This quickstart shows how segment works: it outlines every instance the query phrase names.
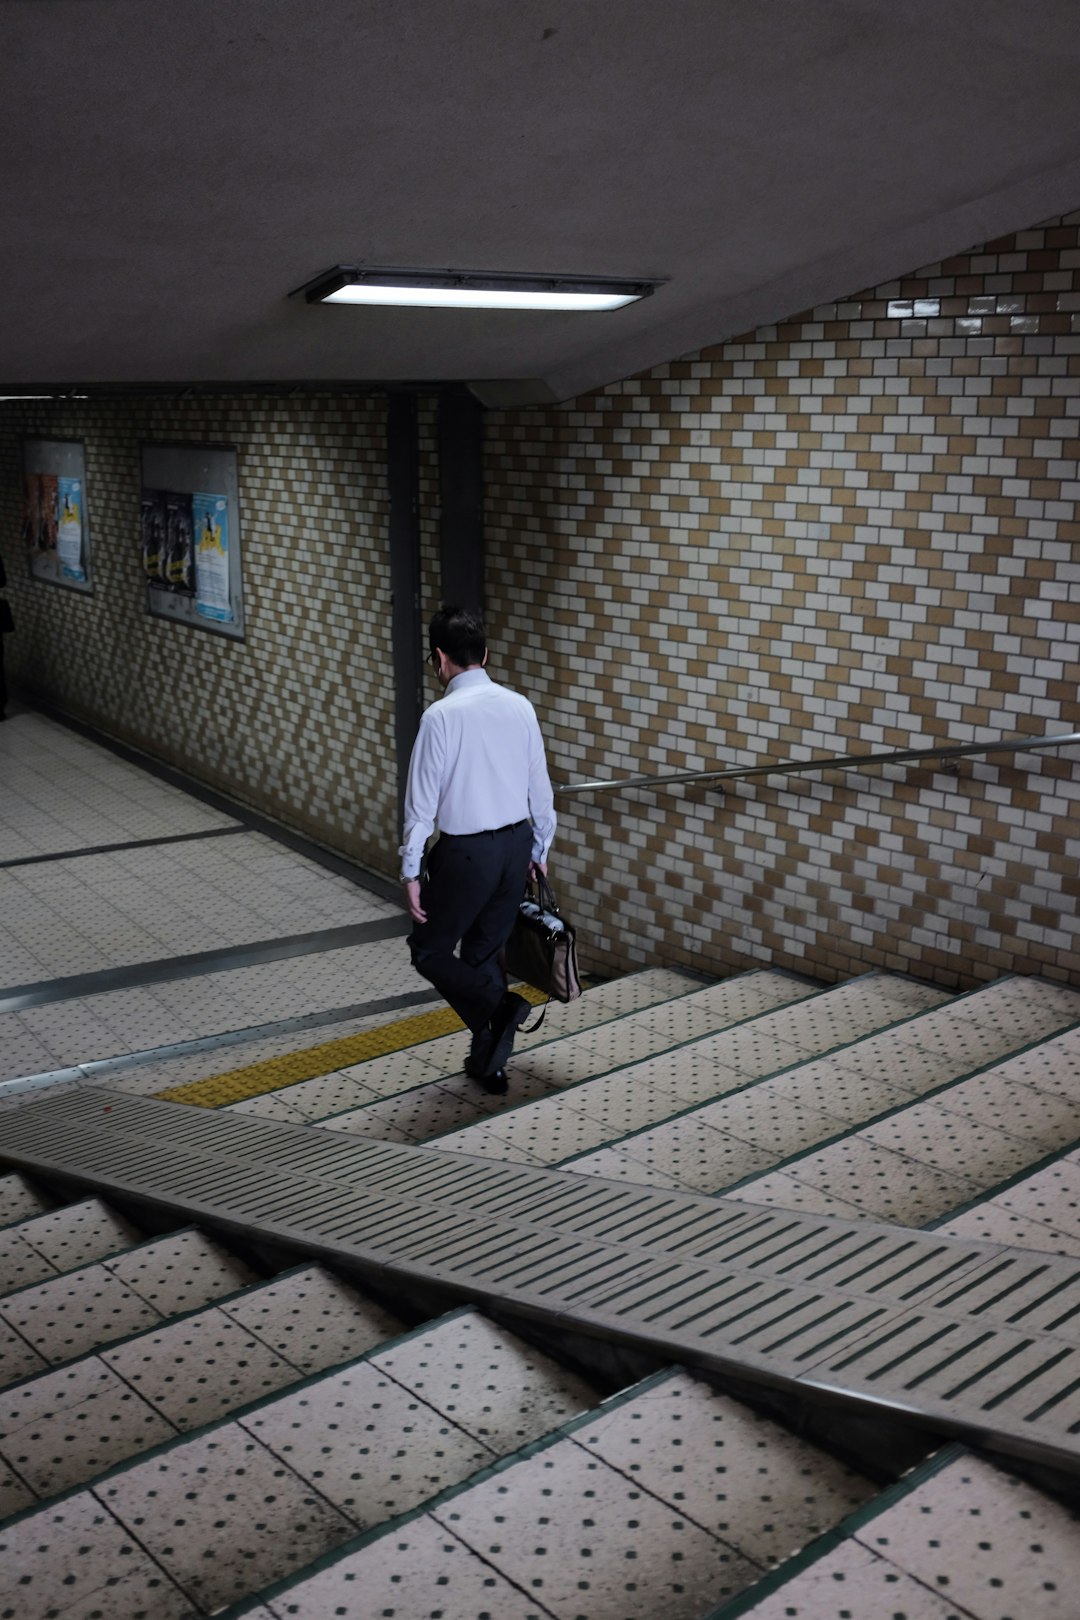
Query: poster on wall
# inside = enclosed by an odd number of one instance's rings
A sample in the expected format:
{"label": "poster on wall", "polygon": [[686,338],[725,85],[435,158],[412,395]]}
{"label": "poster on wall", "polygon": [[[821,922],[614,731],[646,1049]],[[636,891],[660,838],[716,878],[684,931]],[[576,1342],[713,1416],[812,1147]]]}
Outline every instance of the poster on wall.
{"label": "poster on wall", "polygon": [[139,527],[139,546],[148,613],[240,639],[244,631],[236,451],[230,447],[186,445],[143,445],[141,452],[142,484]]}
{"label": "poster on wall", "polygon": [[85,592],[92,590],[89,525],[87,516],[83,442],[75,441],[27,439],[23,447],[24,483],[22,536],[31,578]]}
{"label": "poster on wall", "polygon": [[230,596],[230,581],[227,501],[223,496],[198,491],[191,497],[195,536],[195,551],[196,611],[206,619],[231,623],[233,617]]}
{"label": "poster on wall", "polygon": [[57,551],[63,577],[67,580],[84,581],[86,577],[82,561],[82,487],[80,478],[59,477],[57,481],[57,512],[58,516]]}
{"label": "poster on wall", "polygon": [[141,492],[140,511],[140,551],[143,573],[149,587],[162,587],[165,582],[162,568],[165,540],[165,491],[145,488]]}

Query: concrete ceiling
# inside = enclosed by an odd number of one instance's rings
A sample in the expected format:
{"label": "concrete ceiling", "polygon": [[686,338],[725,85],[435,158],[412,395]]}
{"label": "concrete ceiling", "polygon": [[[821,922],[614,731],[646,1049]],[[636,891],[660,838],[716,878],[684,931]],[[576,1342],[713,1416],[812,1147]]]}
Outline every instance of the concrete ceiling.
{"label": "concrete ceiling", "polygon": [[[565,398],[1080,205],[1080,4],[1074,0],[603,0],[4,0],[0,10],[0,216],[5,224],[0,390],[114,384],[469,380],[486,399]],[[338,262],[666,278],[656,296],[616,313],[584,316],[309,307],[288,292]]]}

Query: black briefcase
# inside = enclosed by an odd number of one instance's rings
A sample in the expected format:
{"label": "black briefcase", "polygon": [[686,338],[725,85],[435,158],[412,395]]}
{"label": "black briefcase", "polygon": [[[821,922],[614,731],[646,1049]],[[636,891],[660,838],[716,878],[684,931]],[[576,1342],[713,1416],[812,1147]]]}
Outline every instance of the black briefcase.
{"label": "black briefcase", "polygon": [[528,883],[505,952],[505,962],[509,978],[524,981],[557,1001],[568,1003],[581,996],[581,985],[576,956],[576,930],[560,913],[552,889],[541,873],[535,889]]}

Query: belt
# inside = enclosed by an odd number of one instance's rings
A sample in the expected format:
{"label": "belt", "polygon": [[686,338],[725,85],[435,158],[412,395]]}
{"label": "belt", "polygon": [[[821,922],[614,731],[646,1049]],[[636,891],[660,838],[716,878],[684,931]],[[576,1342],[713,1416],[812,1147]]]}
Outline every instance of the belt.
{"label": "belt", "polygon": [[443,834],[444,837],[457,838],[462,838],[486,836],[493,836],[504,833],[513,832],[529,824],[527,817],[512,823],[506,824],[497,828],[479,830],[477,833],[456,835]]}

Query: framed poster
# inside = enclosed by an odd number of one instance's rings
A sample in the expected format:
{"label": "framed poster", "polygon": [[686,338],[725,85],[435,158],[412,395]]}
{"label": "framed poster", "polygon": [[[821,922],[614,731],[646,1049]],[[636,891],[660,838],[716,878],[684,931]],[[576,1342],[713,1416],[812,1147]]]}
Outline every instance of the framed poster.
{"label": "framed poster", "polygon": [[142,446],[139,549],[148,613],[241,640],[245,634],[240,542],[237,459],[235,448],[183,444]]}
{"label": "framed poster", "polygon": [[31,577],[88,594],[93,588],[89,524],[87,515],[84,441],[28,438],[23,441],[24,492],[22,535]]}

